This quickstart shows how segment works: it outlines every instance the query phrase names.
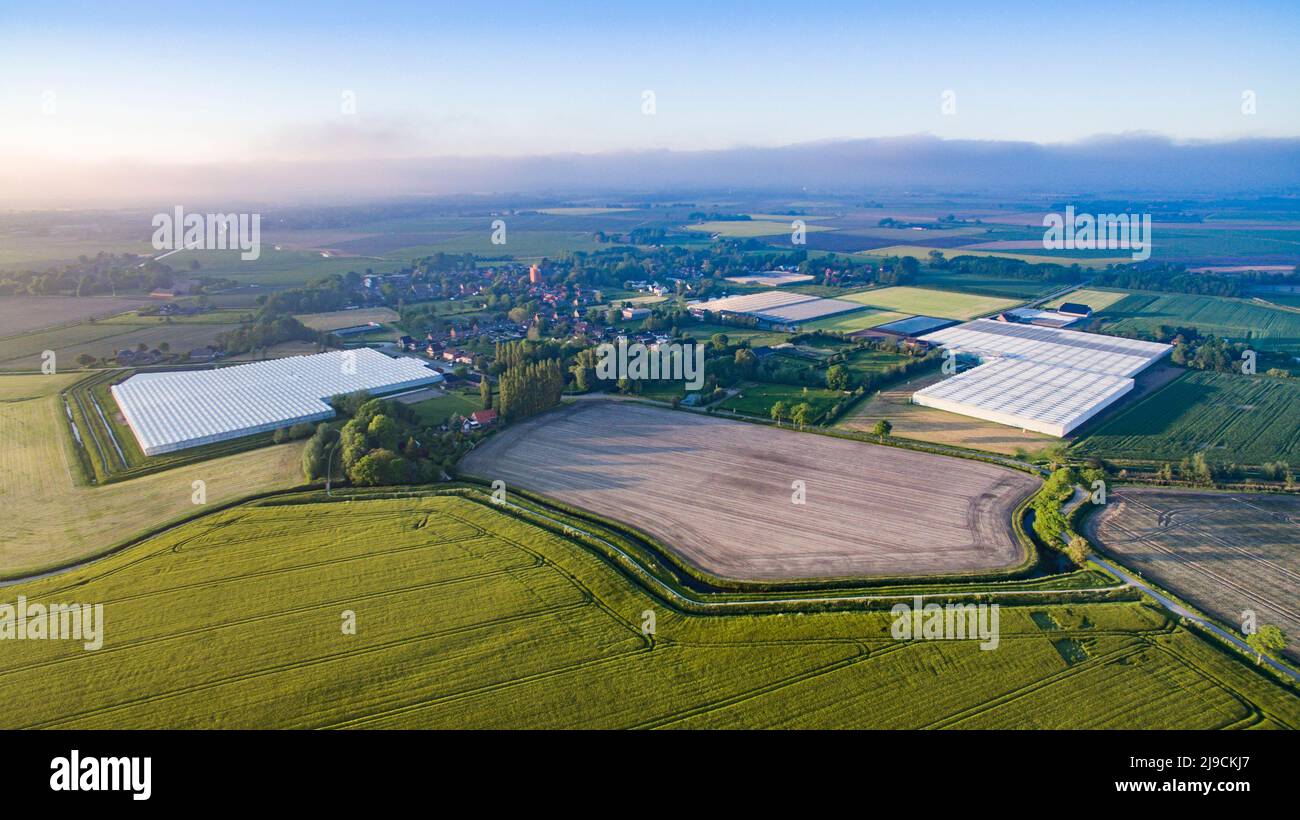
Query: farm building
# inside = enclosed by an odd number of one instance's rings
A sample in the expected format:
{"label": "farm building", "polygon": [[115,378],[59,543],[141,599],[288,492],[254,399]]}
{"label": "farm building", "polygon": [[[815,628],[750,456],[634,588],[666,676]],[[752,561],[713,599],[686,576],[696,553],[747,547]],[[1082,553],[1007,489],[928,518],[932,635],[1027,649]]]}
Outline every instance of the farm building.
{"label": "farm building", "polygon": [[1006,311],[998,316],[1004,316],[1010,321],[1047,327],[1064,328],[1081,320],[1080,315],[1066,313],[1059,311],[1031,308],[1018,308]]}
{"label": "farm building", "polygon": [[923,340],[960,353],[979,357],[981,365],[913,393],[913,403],[1055,436],[1064,436],[1104,410],[1134,388],[1133,376],[1165,355],[1172,346],[1033,325],[1010,324],[991,320],[977,320],[922,336]]}
{"label": "farm building", "polygon": [[784,271],[758,271],[739,276],[727,277],[727,281],[742,284],[753,284],[774,287],[785,285],[806,283],[816,280],[813,275]]}
{"label": "farm building", "polygon": [[329,419],[335,414],[327,399],[334,396],[364,390],[377,395],[440,382],[443,377],[413,358],[392,358],[370,348],[270,360],[217,369],[136,374],[110,389],[145,455],[155,455],[278,429],[296,423]]}
{"label": "farm building", "polygon": [[1133,376],[1172,350],[1171,345],[1062,329],[977,319],[957,326],[926,334],[921,339],[943,347],[982,358],[1017,358],[1078,370],[1127,377]]}

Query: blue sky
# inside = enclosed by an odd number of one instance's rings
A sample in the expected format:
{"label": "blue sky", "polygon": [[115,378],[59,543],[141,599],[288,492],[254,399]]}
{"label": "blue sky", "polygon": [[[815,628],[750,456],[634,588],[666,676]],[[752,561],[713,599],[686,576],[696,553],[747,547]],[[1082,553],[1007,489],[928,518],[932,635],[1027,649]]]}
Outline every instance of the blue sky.
{"label": "blue sky", "polygon": [[[351,3],[16,3],[0,0],[0,149],[9,160],[174,162],[480,155],[780,145],[814,140],[927,133],[949,138],[1069,141],[1097,134],[1148,131],[1185,139],[1300,135],[1300,12],[1295,3],[1001,3],[995,12],[973,3],[634,3]],[[1256,115],[1241,114],[1241,94],[1256,92]],[[956,114],[941,113],[941,94],[955,92]],[[655,92],[655,115],[642,114],[642,94]],[[342,113],[344,91],[355,93],[356,114]]]}

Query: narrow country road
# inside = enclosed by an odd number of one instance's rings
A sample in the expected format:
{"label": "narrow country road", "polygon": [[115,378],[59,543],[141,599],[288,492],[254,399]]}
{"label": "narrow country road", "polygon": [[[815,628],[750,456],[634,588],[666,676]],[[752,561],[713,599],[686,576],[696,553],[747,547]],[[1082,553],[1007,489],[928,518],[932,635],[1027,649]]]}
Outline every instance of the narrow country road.
{"label": "narrow country road", "polygon": [[[1208,631],[1229,642],[1246,654],[1253,657],[1257,654],[1247,643],[1188,609],[1176,601],[1159,592],[1137,577],[1124,570],[1112,562],[1094,554],[1091,559],[1127,585],[1137,588],[1154,599],[1171,612],[1197,624]],[[1264,655],[1262,660],[1266,665],[1300,683],[1300,673],[1286,665]]]}

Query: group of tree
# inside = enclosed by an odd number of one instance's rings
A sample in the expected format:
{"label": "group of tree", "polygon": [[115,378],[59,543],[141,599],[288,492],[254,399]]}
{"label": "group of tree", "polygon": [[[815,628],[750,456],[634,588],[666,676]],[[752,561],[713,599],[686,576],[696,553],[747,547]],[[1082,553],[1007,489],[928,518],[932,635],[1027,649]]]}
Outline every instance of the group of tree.
{"label": "group of tree", "polygon": [[1230,274],[1210,272],[1190,272],[1180,263],[1148,266],[1115,266],[1095,274],[1090,284],[1108,287],[1227,297],[1247,297],[1259,284],[1300,284],[1300,273],[1280,274],[1249,271]]}
{"label": "group of tree", "polygon": [[1090,467],[1080,468],[1060,465],[1051,474],[1029,504],[1034,513],[1033,528],[1043,543],[1066,554],[1074,563],[1081,566],[1085,563],[1089,551],[1087,541],[1071,534],[1067,520],[1061,508],[1075,493],[1076,484],[1088,487],[1105,477],[1103,470]]}
{"label": "group of tree", "polygon": [[771,405],[770,412],[771,417],[780,426],[783,420],[788,420],[802,429],[815,421],[815,410],[808,402],[801,402],[791,406],[785,402],[779,400]]}
{"label": "group of tree", "polygon": [[177,277],[176,271],[166,263],[129,253],[119,254],[101,253],[92,257],[83,255],[75,262],[38,270],[11,271],[0,273],[0,295],[68,295],[83,296],[148,292],[156,289],[172,287]]}
{"label": "group of tree", "polygon": [[[1238,483],[1246,480],[1249,474],[1247,467],[1236,463],[1210,461],[1203,451],[1180,459],[1177,465],[1170,462],[1163,463],[1156,473],[1157,479],[1170,482],[1181,481],[1210,486],[1227,483]],[[1268,481],[1290,485],[1295,483],[1295,477],[1290,465],[1285,461],[1279,460],[1262,464],[1258,469],[1259,474]]]}
{"label": "group of tree", "polygon": [[432,483],[452,474],[457,460],[469,447],[478,432],[463,433],[459,424],[453,423],[444,430],[422,425],[418,415],[410,406],[396,401],[369,397],[365,392],[334,398],[332,402],[345,421],[317,425],[303,452],[303,471],[308,480],[321,480],[330,472],[334,480],[345,478],[357,486]]}
{"label": "group of tree", "polygon": [[560,359],[545,359],[537,362],[523,361],[506,367],[499,377],[499,390],[497,409],[501,417],[509,421],[523,419],[557,406],[560,402],[565,386],[564,371]]}
{"label": "group of tree", "polygon": [[261,311],[256,318],[241,323],[233,329],[217,335],[216,345],[228,355],[236,355],[268,348],[274,345],[291,341],[307,341],[323,346],[329,343],[327,335],[307,327],[292,315],[276,315]]}

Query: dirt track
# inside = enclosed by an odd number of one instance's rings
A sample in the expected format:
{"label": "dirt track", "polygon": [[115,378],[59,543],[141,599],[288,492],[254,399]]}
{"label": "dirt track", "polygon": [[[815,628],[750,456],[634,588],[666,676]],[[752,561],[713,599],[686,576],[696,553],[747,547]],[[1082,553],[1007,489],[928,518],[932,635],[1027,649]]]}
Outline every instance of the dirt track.
{"label": "dirt track", "polygon": [[[954,573],[1016,566],[1024,557],[1009,524],[1012,507],[1039,484],[1032,476],[987,464],[628,403],[586,401],[513,427],[481,445],[461,464],[466,473],[535,491],[646,531],[677,550],[687,561],[716,576],[759,580]],[[806,482],[806,504],[792,504],[792,481]]]}
{"label": "dirt track", "polygon": [[1285,495],[1205,492],[1156,488],[1123,487],[1111,493],[1106,508],[1090,516],[1085,526],[1088,537],[1125,565],[1240,632],[1243,610],[1255,610],[1259,623],[1277,624],[1288,636],[1287,656],[1300,661],[1300,519],[1300,498]]}

